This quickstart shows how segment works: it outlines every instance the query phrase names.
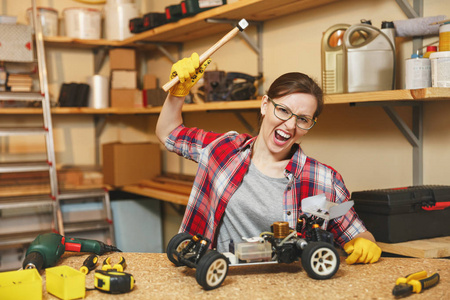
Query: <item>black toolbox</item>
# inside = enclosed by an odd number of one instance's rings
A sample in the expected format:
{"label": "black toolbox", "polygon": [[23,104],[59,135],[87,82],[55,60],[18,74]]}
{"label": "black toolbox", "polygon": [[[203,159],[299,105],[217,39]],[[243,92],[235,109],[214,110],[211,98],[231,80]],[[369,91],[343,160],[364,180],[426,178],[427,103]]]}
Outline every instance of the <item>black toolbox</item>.
{"label": "black toolbox", "polygon": [[450,235],[450,186],[434,185],[423,185],[398,188],[373,190],[353,192],[351,198],[354,202],[354,207],[356,211],[365,224],[368,230],[373,234],[377,241],[391,243],[397,243],[406,241]]}

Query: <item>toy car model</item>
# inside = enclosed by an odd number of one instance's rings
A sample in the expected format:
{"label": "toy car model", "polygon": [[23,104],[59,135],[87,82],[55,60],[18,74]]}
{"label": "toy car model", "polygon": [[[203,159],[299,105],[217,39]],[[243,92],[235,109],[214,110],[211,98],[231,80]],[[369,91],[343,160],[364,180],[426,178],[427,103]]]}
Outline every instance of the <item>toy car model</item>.
{"label": "toy car model", "polygon": [[331,278],[339,269],[340,262],[339,255],[333,244],[333,234],[320,228],[324,221],[344,215],[353,206],[353,200],[339,204],[327,201],[325,194],[315,196],[302,199],[302,208],[304,213],[299,217],[295,229],[289,228],[288,222],[275,222],[271,227],[271,231],[261,233],[259,237],[244,238],[245,242],[238,243],[234,247],[234,252],[221,253],[209,248],[211,241],[199,234],[194,235],[184,232],[175,235],[170,241],[167,247],[167,257],[176,266],[185,266],[196,269],[196,280],[206,291],[219,287],[226,278],[229,267],[236,267],[260,264],[293,263],[301,259],[303,268],[311,278],[322,280]]}

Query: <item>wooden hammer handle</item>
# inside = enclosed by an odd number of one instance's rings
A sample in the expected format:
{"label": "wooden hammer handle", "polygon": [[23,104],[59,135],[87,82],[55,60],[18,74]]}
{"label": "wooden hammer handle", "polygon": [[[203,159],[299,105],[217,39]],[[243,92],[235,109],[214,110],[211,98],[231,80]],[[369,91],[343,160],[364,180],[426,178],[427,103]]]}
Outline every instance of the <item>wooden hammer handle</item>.
{"label": "wooden hammer handle", "polygon": [[[221,47],[235,36],[240,31],[238,27],[235,27],[211,47],[202,54],[201,54],[199,58],[200,62],[200,66],[203,63],[214,53]],[[163,90],[166,92],[176,84],[179,82],[179,77],[177,76],[168,82],[163,86]]]}

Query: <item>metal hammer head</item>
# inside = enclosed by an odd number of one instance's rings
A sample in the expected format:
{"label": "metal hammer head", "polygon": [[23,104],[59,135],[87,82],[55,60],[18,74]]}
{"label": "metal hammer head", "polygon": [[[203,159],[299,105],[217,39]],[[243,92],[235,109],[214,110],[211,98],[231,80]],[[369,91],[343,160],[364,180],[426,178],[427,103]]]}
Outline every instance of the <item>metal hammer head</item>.
{"label": "metal hammer head", "polygon": [[237,26],[241,32],[248,27],[249,23],[244,19],[242,19],[238,22]]}

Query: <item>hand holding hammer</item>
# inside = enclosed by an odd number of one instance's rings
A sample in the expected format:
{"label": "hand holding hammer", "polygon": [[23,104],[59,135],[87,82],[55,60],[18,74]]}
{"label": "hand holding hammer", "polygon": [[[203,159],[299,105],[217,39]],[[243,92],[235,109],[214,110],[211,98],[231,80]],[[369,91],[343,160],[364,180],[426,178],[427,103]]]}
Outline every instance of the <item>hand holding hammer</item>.
{"label": "hand holding hammer", "polygon": [[[221,47],[235,36],[238,32],[242,31],[246,28],[247,28],[249,24],[248,23],[245,19],[241,19],[238,23],[236,27],[234,28],[223,37],[215,44],[202,54],[201,54],[199,58],[200,62],[200,66],[202,64],[213,54]],[[163,88],[166,92],[179,82],[179,80],[178,75],[164,85]]]}

